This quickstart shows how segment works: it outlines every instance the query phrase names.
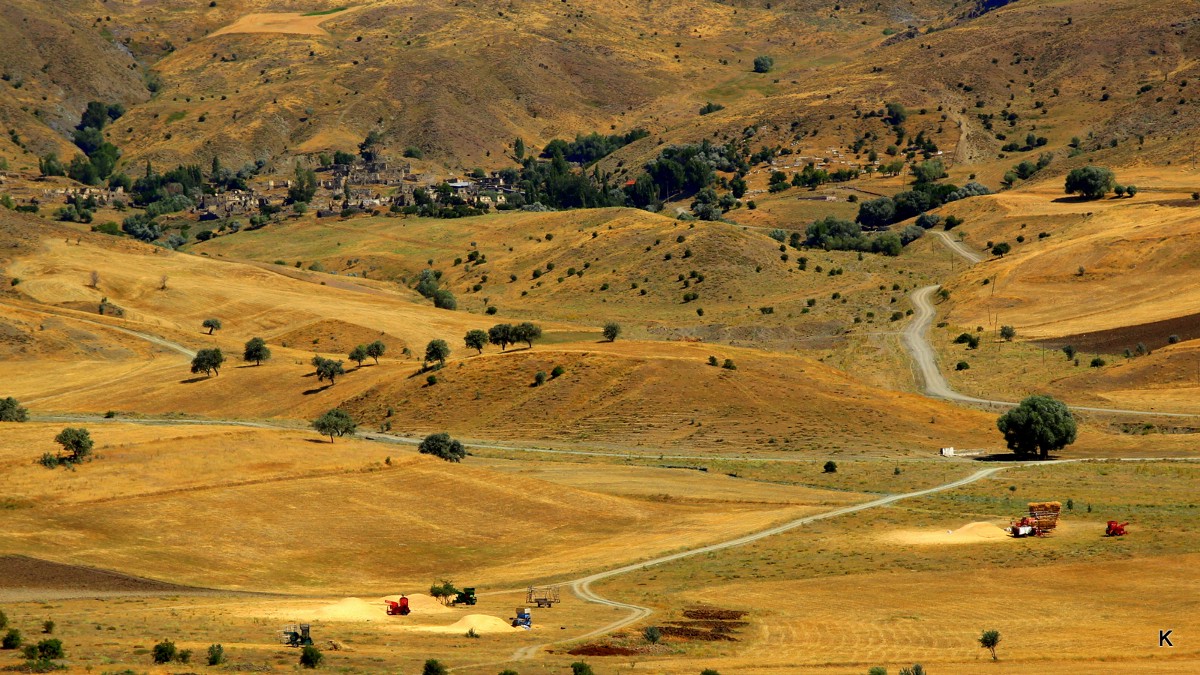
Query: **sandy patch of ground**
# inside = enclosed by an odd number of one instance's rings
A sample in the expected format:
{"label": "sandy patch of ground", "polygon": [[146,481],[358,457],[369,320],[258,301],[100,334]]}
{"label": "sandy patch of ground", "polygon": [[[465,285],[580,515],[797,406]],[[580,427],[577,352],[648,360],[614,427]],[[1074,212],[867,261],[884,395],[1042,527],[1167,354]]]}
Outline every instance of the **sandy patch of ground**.
{"label": "sandy patch of ground", "polygon": [[1009,538],[1008,533],[1001,527],[989,522],[972,522],[955,530],[937,531],[910,530],[888,533],[885,537],[889,542],[912,545],[943,545],[976,543],[1000,541]]}
{"label": "sandy patch of ground", "polygon": [[272,33],[310,35],[329,35],[319,24],[332,18],[346,15],[355,9],[351,8],[346,10],[330,14],[310,15],[299,13],[252,13],[243,16],[233,23],[214,32],[211,36],[239,33]]}

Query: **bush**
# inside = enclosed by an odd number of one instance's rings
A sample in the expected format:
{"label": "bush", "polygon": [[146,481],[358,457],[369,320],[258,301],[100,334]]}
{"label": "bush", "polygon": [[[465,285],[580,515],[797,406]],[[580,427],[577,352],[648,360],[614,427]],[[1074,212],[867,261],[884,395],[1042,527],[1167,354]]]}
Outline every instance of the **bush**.
{"label": "bush", "polygon": [[175,660],[177,653],[176,645],[172,642],[168,640],[164,640],[153,647],[152,654],[153,659],[156,664],[164,664]]}
{"label": "bush", "polygon": [[825,463],[823,467],[823,473],[837,473],[837,463],[831,460]]}
{"label": "bush", "polygon": [[323,659],[323,655],[319,649],[313,645],[307,645],[302,648],[299,660],[299,663],[303,668],[312,669],[318,668]]}
{"label": "bush", "polygon": [[0,644],[0,649],[9,650],[18,649],[22,643],[22,639],[20,631],[16,627],[8,630]]}
{"label": "bush", "polygon": [[1001,338],[1007,341],[1013,340],[1016,335],[1015,327],[1008,325],[1001,326],[1000,333],[999,333]]}
{"label": "bush", "polygon": [[1100,368],[1106,366],[1106,362],[1103,358],[1099,357],[1094,357],[1090,363],[1090,367],[1096,368]]}
{"label": "bush", "polygon": [[707,363],[711,366],[718,366],[719,362],[716,356],[709,355]]}
{"label": "bush", "polygon": [[448,434],[443,432],[429,435],[418,445],[419,454],[430,454],[450,462],[458,462],[467,455],[465,449],[461,442],[453,439]]}
{"label": "bush", "polygon": [[547,374],[542,371],[538,371],[534,377],[534,386],[542,386],[545,382],[547,378]]}
{"label": "bush", "polygon": [[1173,334],[1168,337],[1168,344],[1176,344],[1180,342],[1180,336],[1176,334]]}
{"label": "bush", "polygon": [[660,641],[662,636],[659,628],[655,626],[650,626],[643,630],[643,636],[648,643],[656,644]]}
{"label": "bush", "polygon": [[603,335],[608,341],[613,342],[618,338],[621,332],[621,326],[615,322],[608,322],[603,327]]}
{"label": "bush", "polygon": [[438,661],[435,659],[430,659],[425,662],[422,672],[422,675],[447,675],[448,669]]}
{"label": "bush", "polygon": [[552,370],[550,374],[551,378],[555,379],[561,376],[566,372],[564,367],[560,365],[556,365]]}
{"label": "bush", "polygon": [[1100,199],[1115,186],[1115,176],[1111,170],[1103,167],[1093,166],[1087,166],[1074,169],[1068,174],[1065,180],[1065,193],[1070,194],[1079,194],[1088,199]]}
{"label": "bush", "polygon": [[6,628],[8,622],[7,615],[0,609],[0,629]]}
{"label": "bush", "polygon": [[588,664],[580,661],[581,662],[575,662],[571,664],[572,671],[572,675],[594,675],[594,672]]}
{"label": "bush", "polygon": [[[28,418],[27,409],[19,405],[19,402],[14,397],[8,397],[0,400],[0,422],[26,422]],[[1,629],[4,624],[0,624]]]}
{"label": "bush", "polygon": [[211,644],[207,651],[207,664],[210,666],[215,666],[223,664],[225,661],[225,656],[223,646],[220,644]]}
{"label": "bush", "polygon": [[53,634],[56,624],[53,620],[47,620],[43,622],[43,634]]}
{"label": "bush", "polygon": [[432,374],[427,376],[426,381],[428,386],[433,386],[439,383],[439,378],[435,375]]}
{"label": "bush", "polygon": [[724,361],[721,367],[727,370],[736,370],[737,368],[733,361],[727,358]]}
{"label": "bush", "polygon": [[969,363],[964,361],[960,361],[956,364],[955,369],[957,371],[961,371],[968,370],[970,367]]}
{"label": "bush", "polygon": [[764,55],[763,56],[759,56],[754,59],[753,66],[754,72],[759,73],[767,73],[773,68],[774,62],[772,57]]}

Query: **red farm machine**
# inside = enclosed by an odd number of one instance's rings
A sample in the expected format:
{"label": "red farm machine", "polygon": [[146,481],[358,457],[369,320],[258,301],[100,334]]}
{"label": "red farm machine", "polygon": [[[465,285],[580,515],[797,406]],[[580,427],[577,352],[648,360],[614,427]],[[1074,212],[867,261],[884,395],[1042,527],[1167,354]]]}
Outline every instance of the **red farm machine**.
{"label": "red farm machine", "polygon": [[1105,536],[1112,537],[1123,536],[1127,534],[1126,528],[1129,522],[1123,523],[1113,520],[1107,521],[1107,526]]}

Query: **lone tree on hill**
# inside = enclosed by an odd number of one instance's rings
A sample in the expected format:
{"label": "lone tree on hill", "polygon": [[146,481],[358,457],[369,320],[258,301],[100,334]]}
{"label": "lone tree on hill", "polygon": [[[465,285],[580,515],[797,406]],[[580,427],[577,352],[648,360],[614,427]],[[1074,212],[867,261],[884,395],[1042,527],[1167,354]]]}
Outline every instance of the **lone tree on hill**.
{"label": "lone tree on hill", "polygon": [[353,348],[348,355],[348,359],[356,362],[358,367],[361,368],[363,361],[367,360],[369,357],[366,346],[360,344]]}
{"label": "lone tree on hill", "polygon": [[1093,166],[1087,166],[1074,169],[1067,174],[1065,181],[1065,193],[1070,194],[1080,194],[1087,199],[1099,199],[1115,187],[1115,176],[1111,170],[1103,167]]}
{"label": "lone tree on hill", "polygon": [[376,340],[366,346],[367,354],[370,358],[374,359],[376,365],[378,365],[378,361],[381,356],[383,356],[386,350],[386,346],[382,341]]}
{"label": "lone tree on hill", "polygon": [[464,338],[465,347],[476,349],[481,354],[484,348],[489,343],[489,337],[487,332],[479,329],[472,329],[467,332]]}
{"label": "lone tree on hill", "polygon": [[621,335],[621,326],[615,322],[608,322],[603,327],[603,336],[610,342],[614,342]]}
{"label": "lone tree on hill", "polygon": [[339,360],[337,361],[322,358],[316,364],[316,374],[319,381],[329,380],[331,387],[334,383],[337,376],[345,374],[343,362]]}
{"label": "lone tree on hill", "polygon": [[1009,325],[1005,325],[1000,328],[1000,337],[1006,341],[1012,341],[1016,335],[1016,331],[1014,327]]}
{"label": "lone tree on hill", "polygon": [[753,64],[753,70],[757,73],[767,73],[773,68],[774,62],[773,58],[766,55],[755,57]]}
{"label": "lone tree on hill", "polygon": [[446,433],[436,433],[428,436],[418,445],[419,453],[433,455],[450,462],[460,462],[466,455],[465,449],[461,442],[453,439]]}
{"label": "lone tree on hill", "polygon": [[255,337],[245,343],[243,358],[246,362],[254,361],[256,366],[271,358],[271,353],[264,340],[259,337]]}
{"label": "lone tree on hill", "polygon": [[427,363],[431,361],[438,361],[440,366],[444,366],[445,360],[450,356],[450,349],[448,345],[444,340],[439,339],[435,339],[428,342],[425,352],[424,361]]}
{"label": "lone tree on hill", "polygon": [[1077,428],[1076,421],[1066,404],[1051,397],[1042,395],[1035,395],[1026,398],[1016,407],[1006,412],[997,419],[997,426],[1005,438],[1008,447],[1018,455],[1038,455],[1045,460],[1051,451],[1059,450],[1076,441]]}
{"label": "lone tree on hill", "polygon": [[357,426],[354,420],[344,411],[335,408],[326,412],[312,422],[312,427],[322,435],[329,436],[332,444],[335,436],[353,435]]}
{"label": "lone tree on hill", "polygon": [[513,331],[513,326],[509,324],[496,324],[488,330],[488,338],[490,343],[501,347],[502,351],[506,350],[507,345],[513,343],[512,333]]}
{"label": "lone tree on hill", "polygon": [[19,405],[19,402],[14,397],[8,397],[0,400],[0,422],[26,422],[28,418],[27,409]]}
{"label": "lone tree on hill", "polygon": [[203,321],[202,327],[208,329],[208,334],[212,335],[214,331],[222,328],[222,324],[220,320],[216,318],[208,318]]}
{"label": "lone tree on hill", "polygon": [[996,648],[1001,639],[999,631],[995,630],[984,630],[979,639],[980,647],[988,649],[991,653],[993,660],[998,660],[996,653]]}
{"label": "lone tree on hill", "polygon": [[94,446],[94,442],[86,428],[72,428],[68,427],[59,432],[54,439],[56,443],[60,444],[68,456],[61,461],[67,463],[79,463],[85,461],[90,455]]}
{"label": "lone tree on hill", "polygon": [[513,327],[511,337],[514,342],[518,341],[525,342],[530,350],[534,340],[539,339],[542,335],[542,329],[538,325],[528,322],[523,322]]}
{"label": "lone tree on hill", "polygon": [[207,376],[214,374],[219,375],[219,369],[225,360],[220,348],[198,350],[191,364],[191,372],[194,374],[202,372]]}

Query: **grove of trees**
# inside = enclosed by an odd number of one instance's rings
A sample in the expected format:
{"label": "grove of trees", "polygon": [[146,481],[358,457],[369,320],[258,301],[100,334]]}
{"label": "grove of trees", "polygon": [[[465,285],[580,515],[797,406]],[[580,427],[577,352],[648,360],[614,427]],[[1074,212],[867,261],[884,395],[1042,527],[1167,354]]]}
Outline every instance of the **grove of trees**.
{"label": "grove of trees", "polygon": [[1070,194],[1078,194],[1088,199],[1099,199],[1115,188],[1115,176],[1111,170],[1103,167],[1093,166],[1086,166],[1071,170],[1067,175],[1065,181],[1065,193]]}

